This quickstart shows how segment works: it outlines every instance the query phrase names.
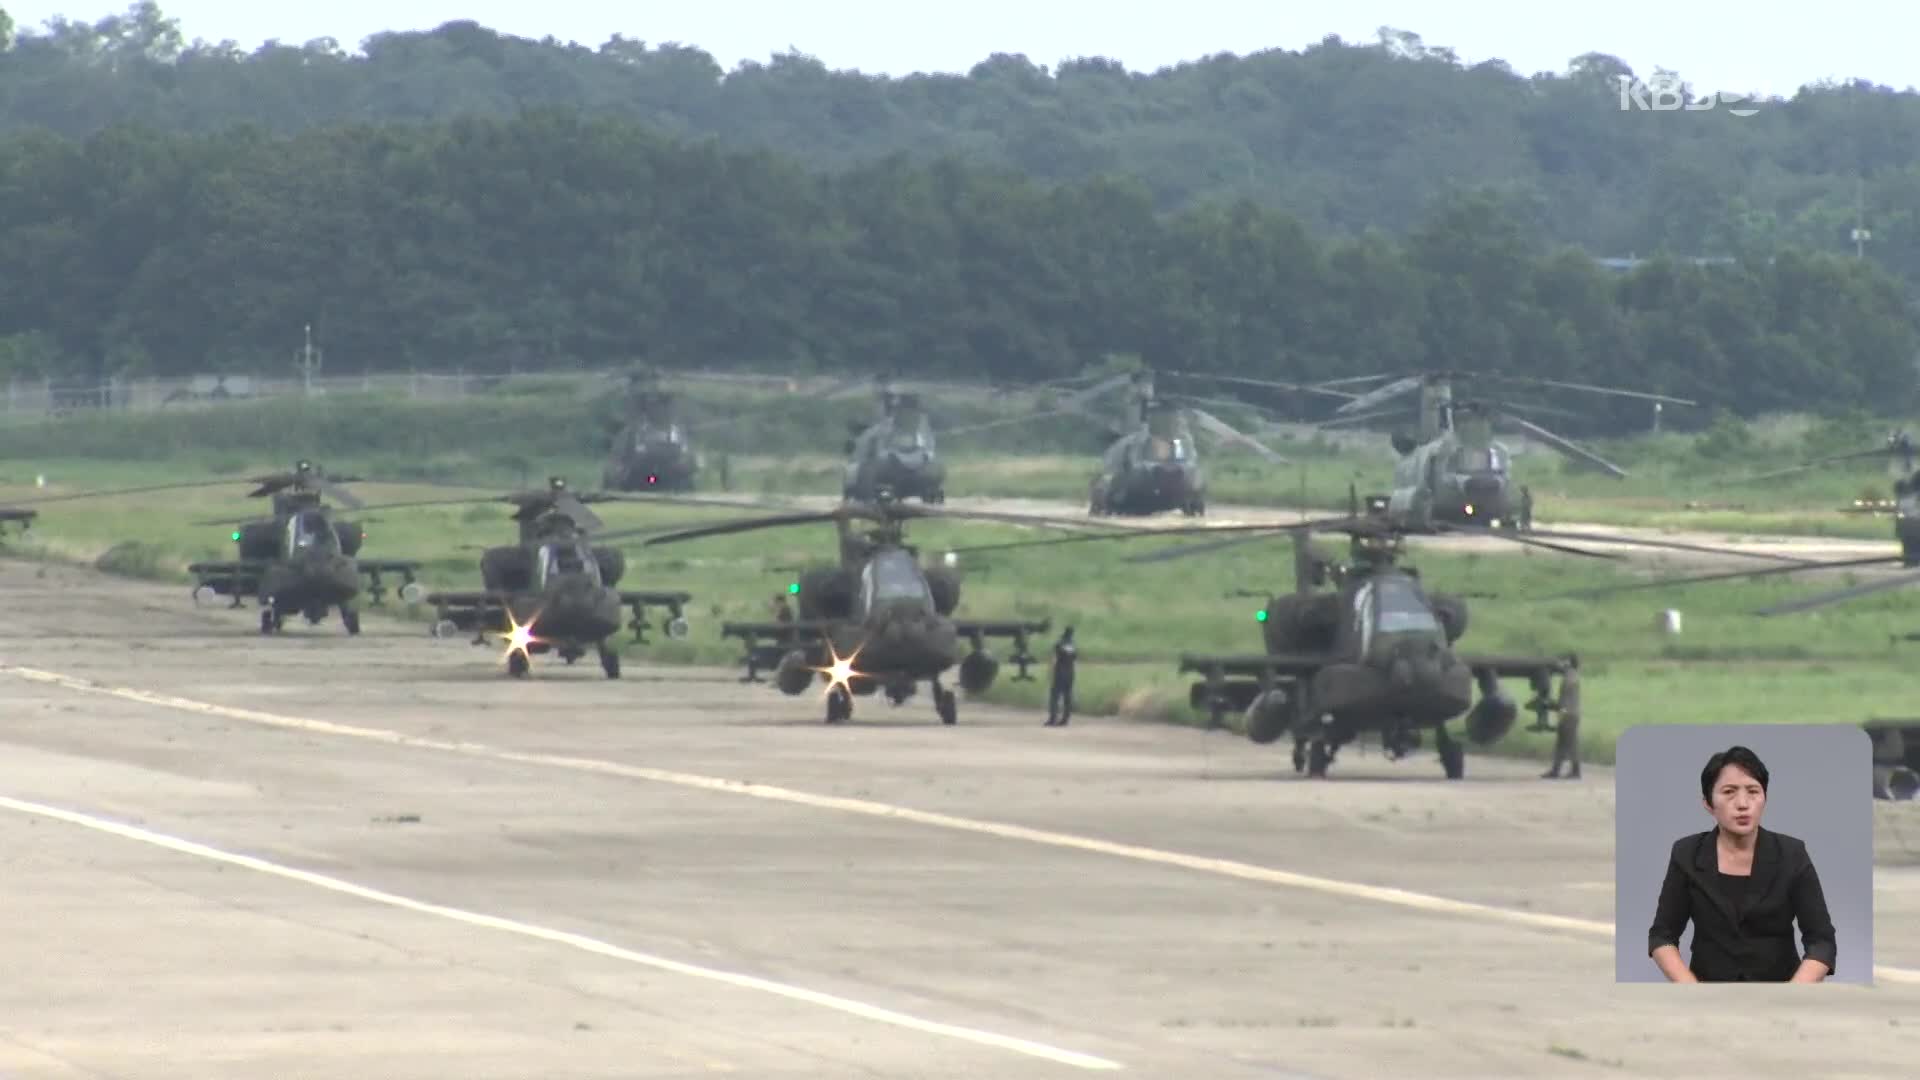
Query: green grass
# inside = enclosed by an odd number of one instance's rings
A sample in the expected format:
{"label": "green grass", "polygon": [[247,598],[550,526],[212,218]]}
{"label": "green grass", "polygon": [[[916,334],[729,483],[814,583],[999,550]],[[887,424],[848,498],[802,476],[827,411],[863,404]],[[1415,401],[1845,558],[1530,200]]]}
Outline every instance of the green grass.
{"label": "green grass", "polygon": [[[1609,762],[1614,738],[1627,726],[1646,723],[1858,722],[1883,709],[1910,684],[1907,645],[1890,643],[1891,636],[1920,628],[1900,593],[1885,594],[1816,613],[1763,619],[1746,614],[1765,603],[1845,581],[1721,583],[1582,602],[1528,599],[1617,578],[1622,571],[1550,552],[1452,557],[1417,549],[1413,559],[1434,589],[1498,595],[1471,601],[1471,626],[1462,646],[1470,651],[1583,655],[1586,759]],[[968,557],[961,613],[983,617],[1032,616],[1076,625],[1084,659],[1079,690],[1083,710],[1200,723],[1186,703],[1188,679],[1174,674],[1177,653],[1258,650],[1257,600],[1230,596],[1234,590],[1288,588],[1291,570],[1284,541],[1263,542],[1183,561],[1133,567],[1118,560],[1170,541],[1140,540],[1114,544],[1078,544]],[[27,538],[10,541],[15,552],[86,563],[144,578],[185,581],[184,565],[197,558],[231,556],[227,527],[192,522],[248,516],[265,500],[245,500],[240,473],[279,466],[277,445],[259,453],[220,448],[226,484],[180,492],[48,503]],[[810,525],[651,549],[625,543],[630,565],[623,585],[684,588],[695,594],[691,639],[653,644],[637,654],[665,662],[730,663],[739,647],[716,636],[721,619],[763,617],[769,597],[792,579],[792,567],[820,561],[834,550],[830,525]],[[365,513],[368,556],[423,559],[431,587],[474,587],[480,550],[514,535],[503,504],[472,504]],[[33,478],[46,476],[53,490],[139,485],[179,478],[179,460],[132,464],[42,458],[11,461],[0,473],[0,504],[42,493]],[[953,546],[999,542],[1033,535],[1014,527],[919,521],[911,536],[929,555]],[[600,511],[611,528],[714,519],[730,511],[610,505]],[[1053,466],[1043,463],[997,472],[966,464],[970,482],[1004,493]],[[1007,667],[988,700],[1041,708],[1045,682],[1014,683]],[[459,493],[358,483],[354,488],[369,504]],[[1551,736],[1514,732],[1499,749],[1515,755],[1544,756]],[[1667,606],[1685,612],[1684,635],[1670,640],[1655,629],[1656,613]],[[331,464],[371,473],[379,457],[345,455]],[[769,477],[807,467],[768,463]]]}

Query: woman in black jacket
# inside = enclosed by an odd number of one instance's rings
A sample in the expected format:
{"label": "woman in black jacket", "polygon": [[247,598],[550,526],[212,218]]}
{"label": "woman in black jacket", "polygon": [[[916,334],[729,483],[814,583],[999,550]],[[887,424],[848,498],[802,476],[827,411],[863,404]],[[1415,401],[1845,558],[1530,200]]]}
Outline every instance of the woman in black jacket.
{"label": "woman in black jacket", "polygon": [[[1669,982],[1820,982],[1833,973],[1836,963],[1835,932],[1812,861],[1802,840],[1761,828],[1769,777],[1767,768],[1749,748],[1735,746],[1710,758],[1701,775],[1702,798],[1717,827],[1675,841],[1649,936],[1649,954]],[[1682,960],[1678,942],[1689,920],[1694,926],[1691,963]],[[1795,948],[1792,931],[1798,921],[1805,955]]]}

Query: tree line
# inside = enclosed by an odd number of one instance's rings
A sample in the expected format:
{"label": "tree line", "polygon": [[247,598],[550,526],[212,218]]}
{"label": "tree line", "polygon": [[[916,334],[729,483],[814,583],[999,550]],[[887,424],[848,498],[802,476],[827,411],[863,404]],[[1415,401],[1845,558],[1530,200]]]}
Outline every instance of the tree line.
{"label": "tree line", "polygon": [[1384,29],[1371,43],[1329,39],[1309,48],[1206,57],[1148,74],[1096,57],[1042,65],[1018,54],[988,56],[965,75],[862,76],[794,52],[727,70],[699,47],[615,38],[596,45],[506,36],[467,20],[426,32],[382,33],[352,47],[330,39],[244,50],[233,43],[192,40],[156,3],[144,2],[109,17],[17,28],[0,69],[0,131],[43,131],[80,138],[121,122],[205,135],[244,122],[281,135],[345,123],[430,121],[559,105],[624,116],[668,135],[717,138],[730,147],[774,150],[815,171],[840,171],[903,153],[922,163],[948,156],[1057,183],[1121,174],[1138,180],[1161,211],[1243,199],[1289,214],[1317,232],[1356,235],[1376,226],[1399,235],[1427,219],[1432,202],[1454,190],[1490,186],[1543,243],[1576,245],[1596,254],[1762,257],[1785,245],[1846,253],[1861,207],[1872,235],[1867,254],[1910,282],[1920,282],[1920,95],[1857,83],[1809,88],[1740,117],[1727,109],[1650,111],[1622,101],[1620,79],[1660,80],[1600,52],[1572,58],[1560,73],[1518,73],[1499,60],[1470,65],[1412,33]]}
{"label": "tree line", "polygon": [[1546,248],[1492,196],[1457,195],[1401,236],[1320,237],[1299,220],[1243,199],[1164,214],[1145,182],[1105,178],[1058,185],[944,159],[921,165],[901,155],[823,175],[768,151],[739,151],[659,134],[623,117],[553,107],[504,118],[333,126],[282,136],[247,127],[196,134],[117,125],[80,140],[34,131],[0,138],[0,369],[68,378],[281,369],[311,324],[331,373],[414,369],[543,370],[644,361],[682,367],[955,375],[1022,381],[1074,373],[1113,354],[1134,354],[1159,367],[1311,380],[1432,366],[1505,371],[1678,394],[1742,413],[1782,409],[1906,406],[1911,400],[1917,338],[1902,285],[1870,260],[1790,250],[1721,267],[1661,259],[1622,274],[1575,250]]}

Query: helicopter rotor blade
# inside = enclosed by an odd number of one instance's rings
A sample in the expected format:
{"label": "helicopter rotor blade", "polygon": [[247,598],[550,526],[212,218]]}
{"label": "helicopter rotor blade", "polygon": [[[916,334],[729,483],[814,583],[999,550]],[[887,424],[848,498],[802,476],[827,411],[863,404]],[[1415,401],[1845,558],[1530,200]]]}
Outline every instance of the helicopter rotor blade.
{"label": "helicopter rotor blade", "polygon": [[1596,466],[1616,478],[1625,478],[1628,474],[1619,467],[1542,427],[1503,409],[1495,409],[1495,413],[1498,418],[1518,428],[1527,434],[1563,453]]}
{"label": "helicopter rotor blade", "polygon": [[73,492],[56,495],[34,496],[10,500],[15,505],[42,504],[92,498],[99,498],[213,487],[232,486],[237,482],[233,480],[218,480],[148,485],[135,487],[82,492]]}
{"label": "helicopter rotor blade", "polygon": [[[1760,552],[1687,543],[1630,537],[1536,529],[1527,533],[1529,537],[1665,550],[1682,551],[1728,557],[1742,557],[1812,567],[1820,565],[1815,561],[1775,552]],[[1493,529],[1475,526],[1447,525],[1446,531],[1478,535],[1500,535]]]}
{"label": "helicopter rotor blade", "polygon": [[315,486],[322,492],[349,509],[363,509],[366,505],[360,498],[341,486],[339,482],[333,479],[323,477],[317,480]]}
{"label": "helicopter rotor blade", "polygon": [[1699,402],[1687,399],[1654,393],[1555,380],[1526,376],[1490,374],[1481,377],[1495,381],[1527,384],[1646,400],[1697,407]]}
{"label": "helicopter rotor blade", "polygon": [[1908,573],[1831,592],[1816,595],[1774,605],[1753,612],[1759,616],[1767,616],[1800,612],[1876,593],[1903,587],[1920,581],[1920,569]]}
{"label": "helicopter rotor blade", "polygon": [[1189,405],[1186,409],[1202,427],[1225,441],[1242,445],[1254,451],[1270,463],[1284,465],[1289,463],[1287,459],[1263,444],[1202,409]]}
{"label": "helicopter rotor blade", "polygon": [[1336,414],[1349,414],[1368,409],[1421,387],[1426,382],[1422,376],[1410,375],[1398,378],[1344,403],[1336,410]]}
{"label": "helicopter rotor blade", "polygon": [[1704,482],[1734,484],[1747,483],[1780,478],[1850,461],[1882,456],[1891,453],[1887,447],[1839,454],[1808,460],[1787,468],[1762,473],[1710,478]]}
{"label": "helicopter rotor blade", "polygon": [[1524,535],[1492,528],[1439,524],[1435,526],[1441,535],[1454,534],[1483,537],[1503,540],[1514,543],[1586,557],[1622,561],[1626,557],[1616,553],[1605,553],[1540,539],[1535,535]]}
{"label": "helicopter rotor blade", "polygon": [[1282,390],[1291,392],[1320,394],[1350,400],[1362,396],[1349,392],[1330,389],[1333,383],[1305,384],[1234,376],[1182,371],[1172,371],[1165,374],[1179,377]]}
{"label": "helicopter rotor blade", "polygon": [[1125,557],[1119,561],[1131,564],[1141,564],[1157,562],[1222,550],[1255,542],[1272,539],[1285,534],[1278,531],[1263,533],[1251,532],[1215,540],[1174,546],[1143,554]]}
{"label": "helicopter rotor blade", "polygon": [[1876,557],[1769,567],[1752,570],[1736,570],[1660,578],[1636,582],[1591,587],[1534,598],[1540,601],[1597,597],[1623,592],[1648,590],[1666,587],[1738,579],[1748,579],[1805,572],[1882,565],[1901,561],[1895,556]]}
{"label": "helicopter rotor blade", "polygon": [[1332,418],[1318,422],[1315,426],[1322,429],[1338,428],[1362,424],[1381,419],[1394,418],[1405,418],[1416,411],[1413,407],[1408,406]]}

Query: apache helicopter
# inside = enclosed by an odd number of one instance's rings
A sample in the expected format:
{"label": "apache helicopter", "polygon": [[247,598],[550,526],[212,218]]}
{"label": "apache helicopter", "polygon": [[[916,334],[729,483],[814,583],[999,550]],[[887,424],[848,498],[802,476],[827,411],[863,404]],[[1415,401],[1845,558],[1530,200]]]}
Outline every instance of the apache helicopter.
{"label": "apache helicopter", "polygon": [[[913,518],[943,518],[1084,529],[1086,524],[1019,515],[912,507],[884,497],[875,503],[845,503],[830,511],[781,514],[723,523],[654,536],[644,542],[650,546],[771,527],[832,522],[839,532],[839,565],[806,570],[787,589],[799,601],[798,617],[791,620],[723,623],[722,636],[742,638],[749,681],[764,667],[775,667],[775,683],[783,693],[796,696],[817,680],[827,683],[826,722],[839,723],[852,718],[853,698],[882,690],[895,706],[909,700],[922,680],[931,684],[937,716],[947,726],[957,723],[957,695],[940,684],[943,674],[957,665],[960,687],[971,694],[982,692],[994,683],[1000,663],[983,649],[986,637],[1011,637],[1018,679],[1030,679],[1029,635],[1047,632],[1051,621],[961,619],[952,616],[960,600],[960,580],[949,566],[923,568],[904,538],[904,521]],[[969,641],[973,650],[962,656],[961,641]],[[856,529],[855,521],[872,523],[868,529]]]}
{"label": "apache helicopter", "polygon": [[1901,548],[1901,562],[1908,567],[1920,566],[1920,471],[1916,471],[1915,446],[1909,434],[1903,428],[1889,433],[1881,446],[1818,458],[1784,469],[1723,480],[1724,483],[1750,483],[1781,478],[1852,461],[1885,456],[1892,481],[1893,498],[1889,500],[1866,495],[1839,509],[1844,513],[1892,513],[1895,537]]}
{"label": "apache helicopter", "polygon": [[609,640],[621,627],[622,607],[631,607],[632,617],[626,624],[638,642],[646,642],[648,604],[667,607],[671,616],[664,629],[671,639],[684,639],[689,634],[683,606],[692,598],[687,592],[617,590],[625,568],[624,556],[616,547],[591,545],[587,534],[605,524],[584,503],[614,497],[603,493],[574,494],[560,477],[551,477],[547,490],[509,494],[496,500],[516,505],[512,518],[519,526],[518,544],[488,548],[480,560],[483,588],[477,591],[434,592],[423,599],[438,610],[431,634],[437,638],[473,631],[473,645],[484,644],[489,633],[505,637],[507,672],[515,678],[529,674],[531,655],[553,652],[569,665],[594,648],[608,679],[620,677],[620,656]]}
{"label": "apache helicopter", "polygon": [[[1258,612],[1265,652],[1245,655],[1182,655],[1179,670],[1206,676],[1190,690],[1190,701],[1218,726],[1229,709],[1244,709],[1247,736],[1262,744],[1293,734],[1295,770],[1323,777],[1339,747],[1363,736],[1376,736],[1389,757],[1398,759],[1419,747],[1422,731],[1433,729],[1444,772],[1453,780],[1464,775],[1464,751],[1445,726],[1464,712],[1468,741],[1486,745],[1509,731],[1519,708],[1500,688],[1499,678],[1527,678],[1535,693],[1524,707],[1537,715],[1531,731],[1550,731],[1544,715],[1556,708],[1551,676],[1565,673],[1571,657],[1469,655],[1453,651],[1469,625],[1465,597],[1426,591],[1416,569],[1399,563],[1406,531],[1380,520],[1349,516],[1289,525],[1196,526],[958,548],[956,554],[1024,547],[1198,534],[1228,537],[1127,558],[1128,563],[1159,562],[1286,534],[1294,539],[1294,592],[1273,597]],[[1679,543],[1554,532],[1520,535],[1481,527],[1439,525],[1436,532],[1487,537],[1569,554],[1614,560],[1621,557],[1553,541],[1594,541],[1631,547],[1746,554]],[[1346,533],[1351,539],[1350,563],[1339,566],[1313,553],[1309,539],[1314,532]]]}
{"label": "apache helicopter", "polygon": [[1153,371],[1145,370],[1109,378],[1071,396],[1061,403],[1064,409],[1079,411],[1086,400],[1119,386],[1130,386],[1137,419],[1130,429],[1119,429],[1101,420],[1111,441],[1089,486],[1089,515],[1151,515],[1177,509],[1189,517],[1205,514],[1207,483],[1188,418],[1220,439],[1248,447],[1272,464],[1287,464],[1287,459],[1198,406],[1209,399],[1155,395]]}
{"label": "apache helicopter", "polygon": [[[335,518],[333,509],[322,502],[323,495],[353,509],[365,509],[363,502],[339,485],[358,477],[328,477],[320,467],[302,459],[290,472],[256,477],[245,482],[257,485],[247,497],[272,497],[272,518],[238,522],[222,519],[193,524],[233,526],[230,538],[239,548],[236,561],[194,562],[187,569],[197,577],[194,600],[201,603],[219,594],[231,597],[230,607],[242,607],[245,596],[255,597],[261,609],[260,633],[278,633],[289,614],[302,613],[311,625],[319,623],[335,607],[349,635],[360,633],[360,616],[353,603],[362,591],[362,574],[370,579],[365,588],[374,606],[381,606],[385,594],[382,573],[402,574],[401,598],[410,604],[418,601],[425,590],[414,580],[419,562],[359,559],[365,532],[358,524]],[[48,501],[223,486],[232,480],[161,485],[51,497]]]}
{"label": "apache helicopter", "polygon": [[870,425],[853,422],[844,450],[847,456],[843,481],[843,498],[851,502],[874,502],[886,491],[895,499],[917,497],[927,504],[944,503],[946,468],[936,455],[932,428],[918,394],[898,391],[883,383],[880,392],[882,417]]}
{"label": "apache helicopter", "polygon": [[[1418,390],[1419,433],[1394,432],[1390,443],[1398,455],[1391,493],[1365,496],[1350,488],[1350,515],[1365,513],[1412,532],[1432,532],[1436,523],[1487,524],[1512,531],[1532,529],[1532,492],[1512,482],[1509,448],[1492,438],[1492,427],[1505,423],[1568,456],[1586,462],[1615,477],[1624,479],[1626,471],[1517,414],[1518,406],[1492,399],[1455,399],[1453,382],[1467,378],[1643,399],[1660,404],[1697,405],[1692,401],[1663,395],[1526,377],[1442,371],[1399,376],[1369,376],[1341,381],[1350,384],[1377,377],[1395,380],[1343,403],[1322,427],[1364,422],[1404,412],[1404,408],[1368,412],[1394,398]],[[1525,406],[1531,411],[1564,412],[1539,406]]]}

